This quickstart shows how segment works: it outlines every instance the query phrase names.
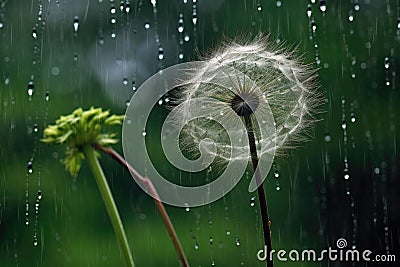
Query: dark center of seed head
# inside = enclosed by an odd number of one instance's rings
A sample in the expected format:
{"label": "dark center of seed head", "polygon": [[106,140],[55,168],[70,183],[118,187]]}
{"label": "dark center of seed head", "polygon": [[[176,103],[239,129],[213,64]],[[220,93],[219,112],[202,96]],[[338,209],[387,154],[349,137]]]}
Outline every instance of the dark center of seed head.
{"label": "dark center of seed head", "polygon": [[257,96],[253,93],[245,92],[241,92],[243,93],[237,94],[235,95],[231,101],[230,105],[233,110],[240,116],[249,116],[256,111],[257,108],[259,104],[259,100]]}

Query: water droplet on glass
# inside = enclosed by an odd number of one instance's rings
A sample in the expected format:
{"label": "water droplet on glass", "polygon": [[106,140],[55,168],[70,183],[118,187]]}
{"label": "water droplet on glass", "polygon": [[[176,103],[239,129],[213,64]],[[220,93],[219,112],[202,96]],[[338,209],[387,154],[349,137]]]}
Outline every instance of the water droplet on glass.
{"label": "water droplet on glass", "polygon": [[128,3],[126,3],[125,8],[126,13],[129,13],[130,11],[130,4]]}
{"label": "water droplet on glass", "polygon": [[37,133],[38,131],[38,125],[35,123],[33,127],[33,132]]}
{"label": "water droplet on glass", "polygon": [[307,7],[307,16],[310,18],[312,14],[312,8],[310,4],[308,4]]}
{"label": "water droplet on glass", "polygon": [[351,115],[351,122],[354,123],[356,122],[356,118],[353,112]]}
{"label": "water droplet on glass", "polygon": [[54,67],[52,67],[51,70],[51,74],[55,76],[59,75],[60,71],[60,69],[56,66]]}
{"label": "water droplet on glass", "polygon": [[158,56],[159,60],[163,60],[164,56],[164,53],[163,48],[160,47],[158,52]]}
{"label": "water droplet on glass", "polygon": [[326,0],[320,0],[320,8],[321,12],[326,12],[327,7],[326,4]]}
{"label": "water droplet on glass", "polygon": [[123,85],[127,85],[128,84],[128,80],[125,76],[122,81]]}
{"label": "water droplet on glass", "polygon": [[347,126],[345,122],[342,122],[341,128],[344,130],[348,127]]}
{"label": "water droplet on glass", "polygon": [[279,191],[280,191],[281,188],[279,184],[276,185],[276,190]]}
{"label": "water droplet on glass", "polygon": [[29,174],[33,173],[33,165],[31,161],[29,161],[27,165],[27,169]]}
{"label": "water droplet on glass", "polygon": [[116,22],[116,18],[114,17],[110,19],[110,22],[113,24],[117,23]]}
{"label": "water droplet on glass", "polygon": [[314,3],[312,4],[316,3],[316,0],[311,0],[311,3]]}
{"label": "water droplet on glass", "polygon": [[313,32],[316,32],[317,26],[314,20],[312,20],[311,23],[311,27]]}
{"label": "water droplet on glass", "polygon": [[179,53],[178,57],[179,59],[183,59],[184,57],[183,53]]}
{"label": "water droplet on glass", "polygon": [[211,236],[209,240],[210,245],[213,245],[213,238]]}
{"label": "water droplet on glass", "polygon": [[46,91],[45,96],[45,101],[49,101],[49,91]]}
{"label": "water droplet on glass", "polygon": [[185,35],[184,37],[184,41],[188,42],[190,39],[189,35]]}
{"label": "water droplet on glass", "polygon": [[135,91],[136,91],[136,86],[135,81],[132,81],[132,90]]}
{"label": "water droplet on glass", "polygon": [[250,205],[252,208],[255,204],[255,197],[252,197],[250,200]]}
{"label": "water droplet on glass", "polygon": [[75,33],[77,33],[79,26],[79,20],[78,16],[75,16],[74,18],[73,25],[73,29]]}
{"label": "water droplet on glass", "polygon": [[146,131],[142,131],[142,136],[145,137],[146,135]]}
{"label": "water droplet on glass", "polygon": [[116,9],[114,5],[112,5],[110,11],[111,14],[115,14],[116,13]]}
{"label": "water droplet on glass", "polygon": [[42,191],[40,190],[38,190],[37,195],[38,200],[41,200],[43,195],[42,196]]}
{"label": "water droplet on glass", "polygon": [[33,243],[34,246],[36,247],[38,245],[38,241],[35,239]]}
{"label": "water droplet on glass", "polygon": [[33,81],[29,81],[28,83],[27,90],[28,96],[32,96],[34,91],[34,85]]}
{"label": "water droplet on glass", "polygon": [[185,209],[186,212],[189,212],[190,210],[189,206],[188,208],[187,206]]}
{"label": "water droplet on glass", "polygon": [[151,4],[152,4],[154,8],[156,6],[156,2],[158,1],[154,0],[151,0]]}
{"label": "water droplet on glass", "polygon": [[262,11],[262,7],[260,3],[258,4],[257,5],[257,9],[260,13]]}
{"label": "water droplet on glass", "polygon": [[331,136],[327,133],[326,133],[324,138],[325,142],[330,142],[331,140]]}
{"label": "water droplet on glass", "polygon": [[0,28],[1,30],[4,26],[3,22],[0,22]]}
{"label": "water droplet on glass", "polygon": [[347,180],[351,177],[350,176],[348,170],[349,169],[344,169],[343,174],[344,179]]}
{"label": "water droplet on glass", "polygon": [[25,223],[26,226],[29,226],[29,220],[30,219],[26,218]]}
{"label": "water droplet on glass", "polygon": [[357,2],[354,6],[354,10],[357,11],[361,10],[360,9],[359,3],[358,5]]}
{"label": "water droplet on glass", "polygon": [[36,39],[37,37],[37,31],[35,27],[32,29],[32,37]]}
{"label": "water droplet on glass", "polygon": [[281,1],[277,1],[276,4],[277,7],[281,7],[282,6],[282,2]]}
{"label": "water droplet on glass", "polygon": [[144,25],[144,27],[146,30],[150,28],[150,25],[147,21]]}
{"label": "water droplet on glass", "polygon": [[178,21],[178,32],[181,33],[184,31],[184,26],[183,15],[184,14],[180,13]]}
{"label": "water droplet on glass", "polygon": [[231,233],[230,229],[227,229],[226,231],[226,235],[228,235],[228,237]]}
{"label": "water droplet on glass", "polygon": [[198,242],[196,241],[195,240],[194,246],[195,250],[198,250],[199,248]]}
{"label": "water droplet on glass", "polygon": [[162,105],[163,101],[161,98],[158,102],[159,105]]}
{"label": "water droplet on glass", "polygon": [[389,69],[390,65],[390,62],[388,57],[385,57],[384,60],[384,65],[385,69]]}
{"label": "water droplet on glass", "polygon": [[240,246],[240,241],[239,237],[236,237],[235,241],[236,245],[236,246]]}

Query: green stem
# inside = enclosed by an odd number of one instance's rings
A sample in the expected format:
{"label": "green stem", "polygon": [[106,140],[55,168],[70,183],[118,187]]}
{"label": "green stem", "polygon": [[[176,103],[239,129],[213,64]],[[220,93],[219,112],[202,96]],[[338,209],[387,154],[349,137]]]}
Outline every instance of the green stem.
{"label": "green stem", "polygon": [[100,164],[96,156],[95,151],[90,145],[86,145],[83,149],[85,155],[89,163],[92,172],[94,176],[96,181],[104,203],[113,226],[116,235],[124,256],[127,267],[134,267],[133,258],[130,251],[128,241],[126,237],[124,229],[115,203],[110,189],[108,185],[107,181]]}
{"label": "green stem", "polygon": [[165,208],[163,204],[159,199],[160,199],[156,189],[149,178],[143,176],[138,172],[119,154],[115,150],[111,148],[104,147],[98,144],[93,144],[94,149],[101,151],[107,154],[117,161],[139,180],[149,191],[152,197],[164,223],[171,238],[176,251],[180,260],[182,267],[188,267],[189,263],[184,252],[181,244],[175,230],[173,225]]}

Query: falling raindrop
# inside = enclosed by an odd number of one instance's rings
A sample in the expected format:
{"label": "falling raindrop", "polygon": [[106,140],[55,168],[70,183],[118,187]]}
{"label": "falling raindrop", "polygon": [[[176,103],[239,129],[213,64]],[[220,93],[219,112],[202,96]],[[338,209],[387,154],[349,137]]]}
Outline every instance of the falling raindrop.
{"label": "falling raindrop", "polygon": [[311,18],[312,12],[312,8],[310,4],[308,4],[307,7],[307,12],[306,12],[308,17]]}
{"label": "falling raindrop", "polygon": [[32,32],[32,36],[35,40],[37,37],[37,32],[36,27],[33,27]]}
{"label": "falling raindrop", "polygon": [[327,8],[326,4],[326,0],[320,0],[320,8],[321,12],[325,13]]}
{"label": "falling raindrop", "polygon": [[250,205],[251,207],[255,206],[255,197],[252,197],[250,200]]}
{"label": "falling raindrop", "polygon": [[385,69],[389,69],[390,65],[390,62],[388,57],[385,57],[384,60],[384,67]]}
{"label": "falling raindrop", "polygon": [[184,26],[183,15],[184,14],[180,13],[178,21],[178,32],[181,33],[184,31]]}
{"label": "falling raindrop", "polygon": [[235,241],[236,246],[240,246],[240,240],[238,236],[236,236]]}
{"label": "falling raindrop", "polygon": [[158,58],[159,60],[163,60],[164,58],[164,51],[162,47],[160,47],[158,51]]}
{"label": "falling raindrop", "polygon": [[123,86],[124,85],[127,85],[128,84],[128,80],[127,77],[124,77],[122,81]]}
{"label": "falling raindrop", "polygon": [[28,84],[27,89],[27,93],[30,98],[33,94],[34,90],[34,85],[33,81],[29,81]]}
{"label": "falling raindrop", "polygon": [[261,12],[262,11],[262,7],[260,3],[258,3],[257,6],[257,11]]}
{"label": "falling raindrop", "polygon": [[73,28],[75,35],[78,31],[79,25],[79,20],[78,16],[75,16],[74,19],[73,24]]}
{"label": "falling raindrop", "polygon": [[27,170],[29,174],[32,174],[33,172],[33,165],[32,161],[29,161],[27,165]]}

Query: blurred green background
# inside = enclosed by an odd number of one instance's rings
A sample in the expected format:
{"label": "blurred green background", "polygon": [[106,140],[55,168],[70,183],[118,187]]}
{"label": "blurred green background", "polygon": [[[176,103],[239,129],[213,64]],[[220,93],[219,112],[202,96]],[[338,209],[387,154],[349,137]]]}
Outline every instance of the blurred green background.
{"label": "blurred green background", "polygon": [[[43,1],[1,0],[0,6],[0,266],[124,266],[113,230],[93,177],[85,164],[76,179],[71,178],[59,162],[64,156],[63,147],[49,146],[39,143],[45,126],[78,107],[99,106],[118,114],[125,113],[126,104],[143,81],[160,69],[177,63],[197,59],[196,51],[207,52],[227,37],[254,36],[260,32],[271,35],[271,40],[297,49],[307,63],[318,68],[319,85],[325,99],[311,140],[282,159],[278,159],[265,183],[272,222],[272,240],[275,249],[320,249],[336,246],[336,239],[345,238],[349,247],[372,250],[375,254],[395,254],[399,260],[400,211],[399,200],[400,193],[398,144],[399,114],[400,2],[392,0],[378,1],[363,0],[311,1],[307,0],[257,1],[238,0],[158,1],[154,8],[151,1],[115,1],[97,0]],[[166,207],[192,266],[266,266],[255,257],[263,242],[258,204],[251,206],[251,199],[257,195],[247,192],[247,181],[243,178],[239,185],[223,198],[209,205],[190,209]],[[180,266],[175,251],[151,198],[138,187],[129,174],[103,154],[101,161],[122,217],[137,266]],[[155,109],[153,119],[149,124],[149,149],[154,151],[159,141],[151,133],[151,129],[157,129],[168,110],[161,105]],[[325,262],[318,263],[298,262],[276,262],[276,266],[351,266],[349,262]],[[155,151],[153,159],[161,169],[168,165]],[[38,189],[44,194],[34,215]],[[33,82],[33,94],[29,97],[28,82]],[[33,172],[29,174],[27,165],[31,160]],[[123,152],[119,143],[114,149]],[[30,210],[25,216],[27,202]],[[363,262],[352,266],[365,266]],[[172,178],[180,173],[171,173]]]}

